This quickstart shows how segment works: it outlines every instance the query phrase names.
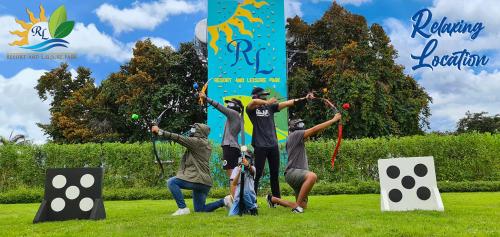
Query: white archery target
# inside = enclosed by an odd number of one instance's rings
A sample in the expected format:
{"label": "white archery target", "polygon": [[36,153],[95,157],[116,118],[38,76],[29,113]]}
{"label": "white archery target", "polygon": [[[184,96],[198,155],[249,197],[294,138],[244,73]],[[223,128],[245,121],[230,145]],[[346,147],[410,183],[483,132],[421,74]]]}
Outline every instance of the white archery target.
{"label": "white archery target", "polygon": [[386,211],[428,210],[434,210],[443,211],[444,209],[438,188],[437,187],[435,168],[434,164],[433,157],[414,157],[412,158],[404,158],[382,159],[378,160],[379,175],[381,191],[381,210]]}
{"label": "white archery target", "polygon": [[56,175],[52,180],[52,186],[57,189],[63,188],[66,185],[67,181],[65,177],[66,176],[60,175]]}
{"label": "white archery target", "polygon": [[65,202],[64,199],[60,198],[56,198],[54,199],[53,199],[50,205],[52,210],[55,212],[59,212],[63,210],[65,206]]}
{"label": "white archery target", "polygon": [[86,174],[82,176],[80,180],[80,183],[82,187],[87,188],[91,187],[94,183],[95,181],[94,177],[90,174]]}
{"label": "white archery target", "polygon": [[65,194],[68,199],[73,200],[77,198],[80,194],[80,191],[78,187],[74,186],[71,186],[66,189]]}
{"label": "white archery target", "polygon": [[91,198],[85,197],[79,202],[79,206],[80,210],[85,211],[83,212],[89,211],[93,208],[94,204],[94,202]]}

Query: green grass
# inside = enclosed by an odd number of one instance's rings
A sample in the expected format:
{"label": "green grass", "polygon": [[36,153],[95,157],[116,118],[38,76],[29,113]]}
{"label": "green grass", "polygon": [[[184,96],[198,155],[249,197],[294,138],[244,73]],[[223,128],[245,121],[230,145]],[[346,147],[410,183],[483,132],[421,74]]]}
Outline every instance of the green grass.
{"label": "green grass", "polygon": [[[420,211],[408,212],[380,212],[379,194],[355,195],[315,196],[310,197],[309,209],[303,214],[292,214],[288,208],[268,209],[264,202],[264,198],[259,198],[260,216],[228,217],[225,209],[220,209],[213,213],[198,213],[185,216],[173,217],[169,215],[177,209],[173,200],[105,201],[107,219],[102,221],[70,221],[32,224],[32,220],[38,208],[38,204],[8,204],[0,205],[0,236],[164,236],[328,236],[494,236],[500,236],[500,193],[442,193],[445,212]],[[192,209],[192,200],[187,200],[188,206]]]}

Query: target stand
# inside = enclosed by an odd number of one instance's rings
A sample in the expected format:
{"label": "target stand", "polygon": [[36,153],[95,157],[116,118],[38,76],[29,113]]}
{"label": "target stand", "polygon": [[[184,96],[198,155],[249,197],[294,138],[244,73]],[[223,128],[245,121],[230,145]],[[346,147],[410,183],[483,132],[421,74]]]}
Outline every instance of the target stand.
{"label": "target stand", "polygon": [[379,159],[378,164],[380,184],[381,206],[381,211],[398,211],[421,210],[429,210],[444,211],[444,207],[441,198],[439,190],[437,186],[435,169],[433,156],[427,157],[396,158],[388,159]]}
{"label": "target stand", "polygon": [[106,218],[106,214],[102,197],[102,188],[103,168],[57,168],[55,169],[47,169],[45,184],[45,191],[44,198],[33,221],[35,223],[50,221],[60,221],[74,219],[90,219],[97,220]]}

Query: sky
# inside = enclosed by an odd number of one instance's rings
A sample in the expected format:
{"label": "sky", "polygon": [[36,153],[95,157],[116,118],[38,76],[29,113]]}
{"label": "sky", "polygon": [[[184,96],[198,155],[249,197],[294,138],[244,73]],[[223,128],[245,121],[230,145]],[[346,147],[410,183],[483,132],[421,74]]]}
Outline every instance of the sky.
{"label": "sky", "polygon": [[[500,31],[498,17],[500,10],[500,1],[488,0],[337,0],[337,2],[353,13],[364,16],[370,25],[374,23],[382,25],[398,53],[397,63],[405,66],[405,73],[414,77],[433,99],[431,106],[430,131],[452,131],[456,129],[456,122],[468,111],[475,112],[486,111],[492,114],[500,114]],[[198,21],[207,17],[207,0],[149,0],[145,1],[111,0],[104,1],[90,0],[78,3],[67,0],[33,1],[22,1],[0,0],[0,136],[8,136],[11,132],[24,134],[37,143],[42,143],[47,139],[35,123],[48,123],[50,101],[41,101],[33,88],[41,75],[60,64],[59,60],[49,60],[7,59],[6,54],[10,52],[19,52],[19,48],[8,44],[20,38],[8,32],[22,29],[14,19],[29,21],[26,8],[31,10],[38,18],[40,3],[45,9],[47,17],[60,5],[65,5],[68,19],[75,21],[74,31],[66,38],[69,43],[71,51],[77,53],[77,58],[67,61],[73,74],[78,66],[90,67],[97,84],[108,77],[110,73],[118,71],[120,66],[131,58],[133,45],[138,40],[149,38],[157,45],[178,48],[180,43],[194,40],[194,26]],[[428,39],[418,35],[414,38],[410,37],[412,32],[412,16],[418,11],[427,7],[433,14],[431,22],[439,22],[446,16],[448,22],[454,23],[462,20],[474,24],[480,21],[485,27],[473,41],[468,34],[439,35],[434,34]],[[448,55],[466,49],[472,53],[489,57],[488,64],[475,67],[465,67],[460,70],[449,66],[411,70],[418,62],[411,58],[411,54],[420,55],[426,44],[433,38],[438,39],[438,45],[432,55]],[[321,17],[325,10],[332,4],[332,0],[285,0],[285,13],[287,17],[300,16],[308,23],[312,23]]]}

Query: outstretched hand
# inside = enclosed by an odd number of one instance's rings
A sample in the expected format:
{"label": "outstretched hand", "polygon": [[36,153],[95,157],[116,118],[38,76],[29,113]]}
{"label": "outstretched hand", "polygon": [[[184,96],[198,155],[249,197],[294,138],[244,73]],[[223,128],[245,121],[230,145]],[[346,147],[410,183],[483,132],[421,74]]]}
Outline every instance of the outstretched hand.
{"label": "outstretched hand", "polygon": [[305,98],[309,100],[315,99],[314,93],[312,92],[311,92],[307,94]]}
{"label": "outstretched hand", "polygon": [[198,95],[198,97],[202,99],[206,99],[207,97],[205,93],[201,92],[199,92]]}

